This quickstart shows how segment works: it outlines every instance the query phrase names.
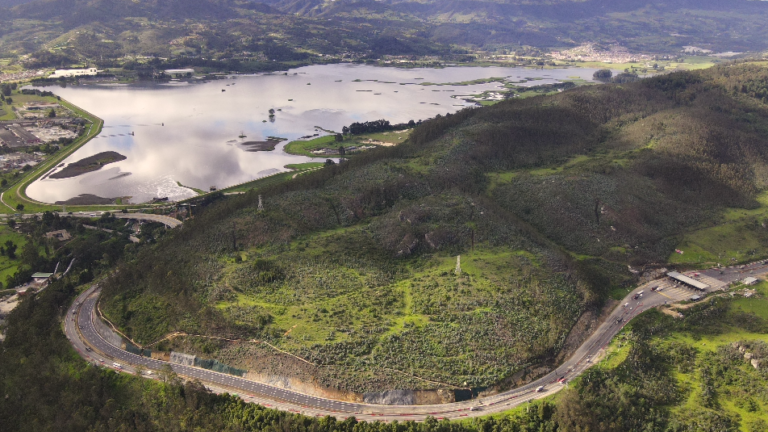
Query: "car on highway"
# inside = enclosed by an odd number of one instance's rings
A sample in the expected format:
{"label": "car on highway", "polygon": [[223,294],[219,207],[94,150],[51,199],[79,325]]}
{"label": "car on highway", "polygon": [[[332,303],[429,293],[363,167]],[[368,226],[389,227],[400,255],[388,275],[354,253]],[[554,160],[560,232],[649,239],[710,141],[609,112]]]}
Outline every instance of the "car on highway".
{"label": "car on highway", "polygon": [[482,408],[477,406],[474,406],[470,408],[470,411],[478,411],[482,410]]}
{"label": "car on highway", "polygon": [[118,363],[114,362],[116,363],[113,363],[113,366],[118,369],[122,369],[122,365]]}
{"label": "car on highway", "polygon": [[540,386],[534,391],[539,392],[543,392],[545,388],[544,386]]}
{"label": "car on highway", "polygon": [[91,348],[86,346],[85,349],[87,352],[91,352],[92,350]]}
{"label": "car on highway", "polygon": [[640,296],[639,294],[635,294],[633,297],[634,300],[638,300]]}

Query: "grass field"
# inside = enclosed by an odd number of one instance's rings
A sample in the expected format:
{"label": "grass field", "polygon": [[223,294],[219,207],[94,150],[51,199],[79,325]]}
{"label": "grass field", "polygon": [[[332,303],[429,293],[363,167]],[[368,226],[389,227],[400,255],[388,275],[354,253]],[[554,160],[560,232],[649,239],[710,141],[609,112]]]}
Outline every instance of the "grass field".
{"label": "grass field", "polygon": [[343,145],[349,145],[349,143],[362,144],[369,144],[369,141],[378,141],[395,144],[399,144],[405,141],[408,137],[410,135],[411,129],[407,129],[402,131],[395,131],[358,135],[345,137]]}
{"label": "grass field", "polygon": [[0,246],[5,247],[6,242],[11,241],[17,246],[16,254],[17,258],[13,259],[9,258],[6,254],[0,255],[0,283],[5,283],[6,279],[17,271],[19,263],[18,257],[21,253],[22,248],[27,241],[26,237],[4,224],[0,226]]}
{"label": "grass field", "polygon": [[[326,158],[329,156],[323,155],[317,155],[310,152],[324,148],[338,148],[339,146],[366,145],[377,145],[369,141],[377,141],[394,144],[399,144],[406,140],[410,133],[410,129],[403,131],[395,131],[347,136],[341,142],[337,142],[334,135],[328,135],[319,137],[309,140],[303,140],[293,141],[287,144],[284,149],[286,153],[319,158]],[[331,156],[336,158],[336,155]]]}
{"label": "grass field", "polygon": [[336,146],[337,147],[334,135],[327,135],[308,140],[299,140],[290,142],[284,147],[284,151],[290,154],[307,156],[312,157],[323,157],[325,156],[312,154],[311,151],[323,148]]}
{"label": "grass field", "polygon": [[252,189],[257,189],[290,180],[296,176],[303,173],[321,168],[325,164],[318,162],[308,162],[310,163],[294,164],[285,165],[286,168],[292,169],[292,171],[280,173],[235,186],[223,189],[220,191],[226,193],[241,192],[245,192]]}
{"label": "grass field", "polygon": [[669,256],[669,263],[684,264],[719,263],[726,265],[736,262],[743,262],[757,259],[768,255],[768,229],[762,226],[768,217],[768,193],[762,193],[755,200],[761,205],[754,209],[728,209],[722,215],[720,223],[716,226],[704,228],[692,232],[685,235],[677,248],[683,251],[683,255],[674,253]]}
{"label": "grass field", "polygon": [[[595,62],[574,62],[572,64],[578,67],[603,69],[622,70],[634,68],[639,69],[646,69],[646,63],[653,64],[657,64],[665,69],[682,70],[692,70],[705,69],[714,66],[719,60],[713,57],[699,56],[685,56],[683,63],[672,61],[655,61],[651,60],[632,63],[617,63]],[[653,68],[647,68],[649,73],[657,73]]]}

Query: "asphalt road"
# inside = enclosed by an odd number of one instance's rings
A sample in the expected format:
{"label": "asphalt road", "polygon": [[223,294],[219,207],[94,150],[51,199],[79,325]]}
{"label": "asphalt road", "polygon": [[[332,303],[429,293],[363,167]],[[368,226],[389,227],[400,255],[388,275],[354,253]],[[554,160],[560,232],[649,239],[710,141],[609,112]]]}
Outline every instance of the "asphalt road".
{"label": "asphalt road", "polygon": [[[108,343],[96,331],[93,321],[95,317],[94,307],[98,298],[99,289],[96,285],[77,298],[68,312],[65,327],[66,334],[78,352],[91,362],[113,368],[115,362],[121,364],[121,370],[133,373],[136,365],[156,371],[169,363],[177,374],[188,379],[197,379],[213,389],[235,393],[247,400],[283,410],[318,416],[330,415],[341,419],[352,416],[365,421],[424,420],[429,416],[452,419],[480,416],[508,410],[520,404],[556,393],[566,386],[557,381],[563,379],[568,382],[588,369],[614,336],[634,317],[647,310],[670,302],[670,297],[662,292],[654,292],[649,289],[660,284],[658,280],[643,285],[633,290],[575,353],[555,370],[530,384],[494,395],[468,401],[446,404],[397,406],[346,402],[321,398],[200,368],[175,364],[136,355],[125,351]],[[751,267],[754,275],[768,273],[768,266]],[[710,277],[724,277],[715,271]],[[641,292],[645,293],[635,301],[634,296]],[[541,385],[544,390],[536,392]],[[93,349],[87,352],[86,347]]]}
{"label": "asphalt road", "polygon": [[[129,219],[161,223],[170,228],[174,228],[182,225],[182,221],[168,216],[145,213],[123,213],[119,211],[110,212],[115,218],[122,219]],[[71,214],[63,214],[61,215],[67,217],[90,218],[100,217],[105,211],[84,212],[75,212]],[[43,213],[28,213],[21,216],[23,218],[42,217]],[[7,217],[12,215],[1,215]]]}

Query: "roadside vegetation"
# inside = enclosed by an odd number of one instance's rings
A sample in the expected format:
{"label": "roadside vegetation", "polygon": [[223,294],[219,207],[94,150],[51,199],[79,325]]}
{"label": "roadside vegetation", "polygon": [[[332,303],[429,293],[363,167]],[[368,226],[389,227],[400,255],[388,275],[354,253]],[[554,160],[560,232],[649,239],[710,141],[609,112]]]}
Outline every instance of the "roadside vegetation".
{"label": "roadside vegetation", "polygon": [[[24,235],[7,225],[0,226],[0,289],[5,288],[9,288],[7,281],[17,273],[21,260],[20,255],[24,249],[27,239]],[[16,226],[15,221],[12,225]]]}
{"label": "roadside vegetation", "polygon": [[[274,430],[343,432],[392,431],[498,432],[587,430],[592,431],[765,431],[768,406],[766,399],[768,356],[768,292],[766,282],[754,287],[758,295],[749,298],[729,296],[707,300],[686,310],[684,319],[674,318],[654,310],[645,313],[632,321],[610,346],[606,357],[556,395],[500,414],[454,422],[429,419],[421,424],[408,421],[388,423],[309,417],[246,403],[233,395],[213,395],[199,382],[183,382],[170,371],[159,371],[156,381],[89,365],[72,348],[60,328],[68,306],[79,291],[86,289],[82,276],[87,268],[97,280],[111,267],[103,265],[97,253],[84,256],[69,277],[55,282],[41,294],[23,300],[8,317],[4,328],[8,338],[0,344],[0,391],[7,396],[0,405],[0,417],[8,430],[137,430],[182,431],[193,430],[252,431]],[[49,219],[30,226],[35,232],[47,231],[64,222]],[[115,239],[93,232],[101,238],[89,246],[106,247]],[[119,257],[129,259],[135,250],[116,249]],[[108,218],[90,223],[110,223]]]}

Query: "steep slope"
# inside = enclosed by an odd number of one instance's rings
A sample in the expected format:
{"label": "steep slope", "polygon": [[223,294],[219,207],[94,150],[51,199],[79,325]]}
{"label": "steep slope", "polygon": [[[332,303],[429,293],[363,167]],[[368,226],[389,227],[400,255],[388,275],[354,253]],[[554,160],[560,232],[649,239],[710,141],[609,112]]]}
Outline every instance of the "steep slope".
{"label": "steep slope", "polygon": [[[607,85],[576,89],[553,96],[509,101],[432,120],[417,128],[404,145],[379,151],[260,192],[267,210],[258,213],[255,192],[210,205],[170,240],[162,242],[134,262],[124,264],[105,285],[104,309],[111,319],[141,344],[151,343],[176,330],[239,339],[240,344],[187,337],[155,346],[216,357],[224,362],[267,375],[294,376],[332,388],[362,392],[397,388],[484,387],[536,374],[536,367],[553,362],[580,315],[597,311],[613,289],[632,282],[634,276],[626,268],[665,263],[684,233],[719,225],[729,208],[762,209],[756,198],[768,181],[768,107],[764,104],[768,70],[761,64],[727,65],[699,73],[679,73],[625,85]],[[746,219],[739,222],[754,227],[756,237],[768,239],[768,231]],[[274,346],[304,359],[305,364],[273,350]],[[462,274],[455,274],[456,255],[461,255]],[[754,254],[768,257],[765,245]]]}

